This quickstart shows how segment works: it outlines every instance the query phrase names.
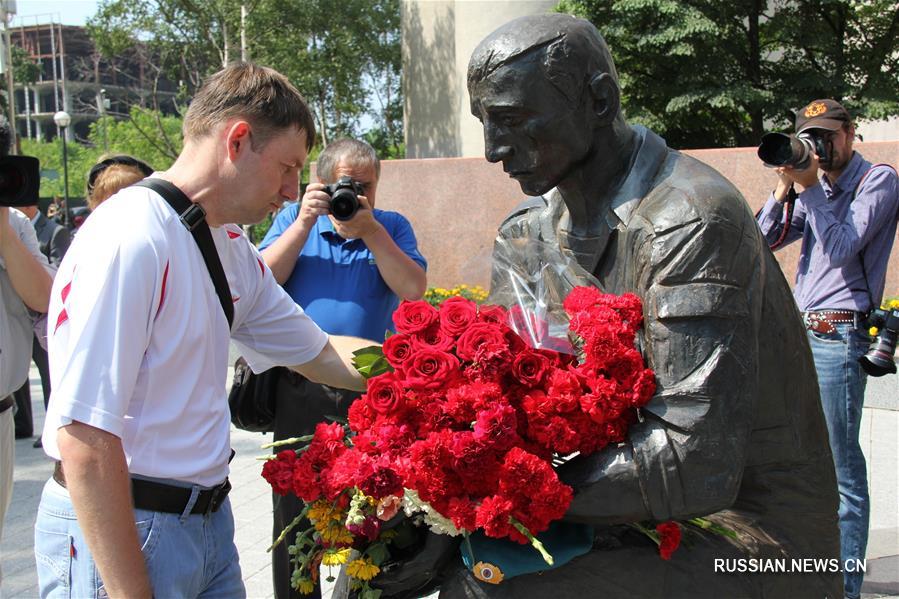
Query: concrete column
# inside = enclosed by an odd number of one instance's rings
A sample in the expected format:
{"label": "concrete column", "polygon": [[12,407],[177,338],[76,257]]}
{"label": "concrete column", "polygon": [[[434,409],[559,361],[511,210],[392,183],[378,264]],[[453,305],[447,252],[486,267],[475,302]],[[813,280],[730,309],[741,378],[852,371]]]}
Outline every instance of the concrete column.
{"label": "concrete column", "polygon": [[557,0],[402,0],[402,37],[405,141],[407,158],[462,157],[483,157],[483,134],[480,124],[471,114],[466,82],[468,60],[477,44],[499,26],[519,16],[548,12],[557,4]]}

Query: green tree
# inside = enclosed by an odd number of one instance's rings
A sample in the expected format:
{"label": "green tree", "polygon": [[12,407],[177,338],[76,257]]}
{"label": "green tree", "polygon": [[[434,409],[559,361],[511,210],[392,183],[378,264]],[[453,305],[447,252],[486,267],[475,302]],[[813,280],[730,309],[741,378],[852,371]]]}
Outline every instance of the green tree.
{"label": "green tree", "polygon": [[[102,56],[116,56],[140,38],[162,77],[182,82],[180,100],[186,103],[206,76],[240,57],[242,38],[248,58],[284,73],[304,93],[315,114],[322,143],[340,135],[369,136],[383,155],[397,155],[402,149],[402,100],[400,84],[400,0],[141,0],[105,0],[87,26]],[[246,18],[241,29],[241,6],[245,9]]]}
{"label": "green tree", "polygon": [[[315,113],[321,142],[325,145],[338,136],[366,136],[382,155],[397,155],[402,143],[402,99],[400,83],[401,60],[400,43],[400,0],[283,0],[258,6],[248,27],[253,41],[252,58],[283,72],[306,97]],[[374,126],[364,132],[363,121],[371,122]]]}
{"label": "green tree", "polygon": [[10,49],[12,58],[13,72],[13,77],[15,82],[20,84],[29,85],[34,84],[40,76],[41,68],[37,63],[32,60],[29,53],[20,46],[12,45]]}
{"label": "green tree", "polygon": [[[135,40],[140,40],[145,47],[159,75],[180,83],[183,98],[189,97],[206,76],[229,62],[240,59],[240,0],[104,0],[93,17],[88,20],[87,29],[102,56],[110,58],[121,54],[135,45]],[[243,4],[255,5],[259,0],[253,0]]]}
{"label": "green tree", "polygon": [[[164,116],[147,109],[132,107],[130,118],[125,120],[117,120],[111,117],[106,117],[92,124],[88,137],[89,144],[67,143],[69,181],[68,192],[69,198],[81,198],[85,197],[87,175],[90,169],[104,153],[102,141],[104,133],[102,128],[106,127],[105,136],[109,154],[128,154],[143,160],[159,171],[170,167],[181,148],[181,118],[171,116]],[[62,160],[62,141],[58,138],[50,142],[44,142],[28,139],[21,140],[23,154],[37,157],[40,161],[42,174],[40,193],[42,197],[64,197],[64,172]],[[156,128],[161,128],[174,146],[174,153],[156,137]]]}
{"label": "green tree", "polygon": [[158,170],[164,170],[172,164],[180,152],[183,144],[182,133],[182,118],[178,116],[163,115],[157,111],[133,106],[127,119],[121,120],[107,116],[92,124],[88,138],[90,143],[103,148],[103,140],[108,146],[108,153],[130,154],[143,160]]}
{"label": "green tree", "polygon": [[[22,154],[37,157],[40,163],[42,177],[39,192],[41,197],[64,197],[64,174],[62,140],[57,138],[50,142],[43,142],[26,138],[20,138]],[[86,177],[91,166],[95,163],[101,152],[97,149],[75,143],[68,143],[67,147],[68,159],[68,197],[73,198],[84,198]]]}
{"label": "green tree", "polygon": [[840,99],[858,118],[882,118],[899,114],[899,7],[894,0],[679,0],[563,0],[556,9],[590,19],[604,35],[612,51],[621,80],[624,108],[629,119],[658,131],[673,147],[688,148],[755,145],[766,129],[791,127],[794,111],[819,96]]}

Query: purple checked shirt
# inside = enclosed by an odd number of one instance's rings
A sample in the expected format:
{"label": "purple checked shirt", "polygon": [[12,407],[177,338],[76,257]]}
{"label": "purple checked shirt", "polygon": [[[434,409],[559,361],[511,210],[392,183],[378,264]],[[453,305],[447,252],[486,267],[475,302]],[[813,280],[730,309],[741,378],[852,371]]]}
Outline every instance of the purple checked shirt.
{"label": "purple checked shirt", "polygon": [[[868,172],[872,165],[855,151],[850,162],[832,187],[823,175],[819,184],[803,191],[797,200],[788,233],[783,241],[783,246],[801,238],[802,244],[795,284],[794,294],[800,310],[842,309],[864,312],[879,306],[883,295],[887,265],[895,236],[899,206],[899,184],[895,170],[881,164]],[[772,193],[758,217],[759,226],[770,243],[774,243],[783,231],[783,205],[775,200]]]}

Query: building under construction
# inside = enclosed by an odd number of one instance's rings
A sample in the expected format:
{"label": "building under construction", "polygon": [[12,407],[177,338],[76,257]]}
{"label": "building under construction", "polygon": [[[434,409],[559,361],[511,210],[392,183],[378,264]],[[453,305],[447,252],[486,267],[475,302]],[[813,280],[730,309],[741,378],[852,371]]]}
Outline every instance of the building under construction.
{"label": "building under construction", "polygon": [[36,80],[31,82],[15,81],[16,134],[21,137],[48,140],[57,136],[57,128],[52,118],[57,111],[63,110],[71,115],[71,124],[66,131],[68,139],[86,139],[92,122],[104,115],[125,116],[133,105],[157,108],[166,113],[174,112],[175,86],[161,76],[153,66],[146,46],[137,41],[128,51],[112,59],[102,58],[84,27],[51,23],[19,24],[10,28],[11,46],[21,47],[38,67]]}

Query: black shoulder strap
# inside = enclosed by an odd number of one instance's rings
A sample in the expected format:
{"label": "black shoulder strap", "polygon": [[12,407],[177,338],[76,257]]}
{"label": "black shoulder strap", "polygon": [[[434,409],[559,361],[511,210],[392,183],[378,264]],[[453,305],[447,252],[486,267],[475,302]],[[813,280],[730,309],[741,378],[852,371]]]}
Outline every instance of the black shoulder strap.
{"label": "black shoulder strap", "polygon": [[201,206],[190,201],[187,197],[177,186],[166,180],[155,178],[147,178],[135,184],[153,190],[166,200],[179,216],[182,223],[192,234],[201,252],[230,328],[233,322],[234,309],[229,286],[208,225],[205,220],[206,213]]}

